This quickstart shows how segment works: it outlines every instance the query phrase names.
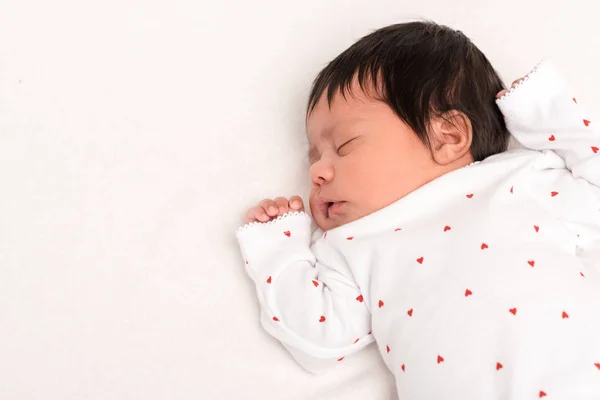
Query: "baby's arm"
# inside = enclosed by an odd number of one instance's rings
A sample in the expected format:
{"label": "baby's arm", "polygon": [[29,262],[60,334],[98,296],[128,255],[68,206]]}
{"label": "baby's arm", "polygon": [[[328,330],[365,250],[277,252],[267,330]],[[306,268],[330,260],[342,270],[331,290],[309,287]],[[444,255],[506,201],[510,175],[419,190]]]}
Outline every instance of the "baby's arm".
{"label": "baby's arm", "polygon": [[526,77],[496,102],[504,115],[508,129],[523,146],[536,150],[552,150],[562,158],[575,177],[581,177],[594,186],[594,191],[600,198],[600,133],[596,128],[586,110],[579,104],[573,95],[565,79],[550,60],[544,60]]}
{"label": "baby's arm", "polygon": [[[311,218],[305,212],[291,212],[266,223],[255,222],[246,225],[237,231],[237,236],[245,261],[246,271],[255,283],[261,308],[261,322],[266,331],[282,342],[298,362],[308,371],[317,372],[330,364],[339,362],[372,342],[370,314],[360,290],[340,255],[327,246],[326,239],[318,240],[311,249]],[[313,250],[324,253],[328,261],[317,259]]]}

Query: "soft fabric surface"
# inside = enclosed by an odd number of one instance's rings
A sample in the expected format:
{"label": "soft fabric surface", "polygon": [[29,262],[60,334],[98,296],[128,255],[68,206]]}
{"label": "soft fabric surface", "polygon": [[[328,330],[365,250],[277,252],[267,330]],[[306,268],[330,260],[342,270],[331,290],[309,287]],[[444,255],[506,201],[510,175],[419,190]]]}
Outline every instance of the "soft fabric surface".
{"label": "soft fabric surface", "polygon": [[176,1],[172,2],[108,1],[93,5],[72,1],[9,0],[0,3],[0,305],[0,399],[324,399],[394,399],[392,381],[373,348],[322,376],[307,375],[259,325],[255,290],[245,274],[234,233],[246,208],[264,197],[298,194],[306,196],[309,187],[305,154],[304,109],[310,83],[324,65],[360,37],[384,25],[424,17],[462,29],[488,56],[508,84],[523,74],[545,54],[551,55],[579,94],[577,99],[599,110],[600,64],[595,3],[582,0],[550,7],[547,2],[411,1],[370,1],[232,2]]}

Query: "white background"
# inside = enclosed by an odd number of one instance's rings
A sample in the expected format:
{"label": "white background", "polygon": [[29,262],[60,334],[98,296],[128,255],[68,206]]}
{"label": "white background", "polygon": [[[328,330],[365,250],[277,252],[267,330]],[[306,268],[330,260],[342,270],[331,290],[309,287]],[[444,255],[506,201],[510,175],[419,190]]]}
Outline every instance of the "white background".
{"label": "white background", "polygon": [[551,55],[578,93],[579,102],[600,110],[600,39],[596,1],[369,0],[151,1],[134,0],[84,1],[0,0],[0,399],[272,399],[393,398],[391,380],[374,351],[365,352],[323,376],[307,375],[260,326],[254,288],[244,272],[233,233],[247,207],[266,196],[306,194],[309,187],[305,154],[304,114],[309,86],[320,69],[359,38],[384,25],[425,17],[464,31],[484,51],[507,83],[527,72],[544,55]]}

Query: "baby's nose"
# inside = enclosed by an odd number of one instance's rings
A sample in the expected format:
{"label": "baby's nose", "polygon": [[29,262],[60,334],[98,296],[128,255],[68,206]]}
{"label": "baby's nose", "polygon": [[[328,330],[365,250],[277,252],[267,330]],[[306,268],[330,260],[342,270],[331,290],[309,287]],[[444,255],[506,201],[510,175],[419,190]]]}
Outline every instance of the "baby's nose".
{"label": "baby's nose", "polygon": [[324,160],[320,160],[313,164],[310,169],[310,173],[313,183],[317,185],[322,185],[332,180],[334,176],[334,170],[332,166]]}

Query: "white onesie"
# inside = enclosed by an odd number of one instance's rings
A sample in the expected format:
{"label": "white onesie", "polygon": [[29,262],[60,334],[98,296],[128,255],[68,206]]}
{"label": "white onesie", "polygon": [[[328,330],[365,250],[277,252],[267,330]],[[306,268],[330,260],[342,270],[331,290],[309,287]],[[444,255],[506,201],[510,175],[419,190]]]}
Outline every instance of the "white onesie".
{"label": "white onesie", "polygon": [[306,213],[290,213],[268,223],[251,223],[236,231],[248,274],[256,284],[264,329],[283,343],[300,364],[313,373],[332,363],[340,362],[375,341],[385,362],[395,377],[399,399],[600,399],[600,153],[600,135],[551,61],[544,59],[522,83],[497,102],[511,132],[527,149],[505,152],[440,177],[381,210],[326,232],[317,230],[311,238],[311,219]]}

